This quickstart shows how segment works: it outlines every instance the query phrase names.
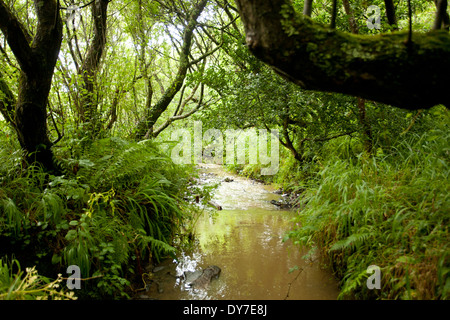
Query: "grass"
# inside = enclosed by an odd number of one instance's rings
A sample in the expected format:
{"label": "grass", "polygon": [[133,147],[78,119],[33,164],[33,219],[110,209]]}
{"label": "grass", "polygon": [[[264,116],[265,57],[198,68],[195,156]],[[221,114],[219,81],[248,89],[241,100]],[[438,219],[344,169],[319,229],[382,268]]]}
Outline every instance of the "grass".
{"label": "grass", "polygon": [[[450,268],[450,258],[448,225],[450,218],[449,178],[448,161],[450,156],[448,143],[449,131],[436,129],[421,135],[411,135],[385,156],[381,151],[377,157],[360,156],[352,160],[344,160],[338,157],[330,158],[323,165],[313,187],[306,191],[301,200],[304,208],[298,212],[296,222],[301,226],[288,234],[297,244],[317,248],[326,262],[340,279],[341,291],[339,298],[344,299],[448,299],[450,294],[450,282],[448,275]],[[379,266],[382,274],[380,290],[369,290],[366,285],[367,269],[371,265]]]}

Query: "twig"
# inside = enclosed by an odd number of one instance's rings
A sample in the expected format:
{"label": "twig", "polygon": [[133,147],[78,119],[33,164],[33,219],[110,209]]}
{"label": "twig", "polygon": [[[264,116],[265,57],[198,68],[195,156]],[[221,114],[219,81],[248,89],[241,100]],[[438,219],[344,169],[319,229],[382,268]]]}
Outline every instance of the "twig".
{"label": "twig", "polygon": [[49,111],[52,121],[52,122],[56,131],[58,136],[56,140],[50,144],[52,144],[52,146],[56,144],[63,138],[64,134],[62,136],[58,128],[54,118],[53,115],[53,110],[51,108],[50,102],[48,102],[48,106],[50,113]]}
{"label": "twig", "polygon": [[284,301],[285,299],[286,301],[289,296],[290,291],[292,283],[296,280],[303,270],[303,268],[300,268],[298,273],[294,279],[289,284],[288,291],[285,298],[284,297]]}
{"label": "twig", "polygon": [[69,278],[64,277],[60,278],[63,280],[67,280],[71,279],[69,280],[84,281],[91,280],[104,277],[104,275],[97,275],[99,276],[94,276],[86,278],[81,278],[67,277]]}
{"label": "twig", "polygon": [[410,125],[399,135],[403,135],[407,133],[411,128],[420,114],[421,114],[422,110],[423,109],[419,109],[417,113],[412,119]]}
{"label": "twig", "polygon": [[208,204],[214,207],[218,210],[220,210],[218,211],[222,210],[222,206],[219,205],[212,201],[208,201]]}

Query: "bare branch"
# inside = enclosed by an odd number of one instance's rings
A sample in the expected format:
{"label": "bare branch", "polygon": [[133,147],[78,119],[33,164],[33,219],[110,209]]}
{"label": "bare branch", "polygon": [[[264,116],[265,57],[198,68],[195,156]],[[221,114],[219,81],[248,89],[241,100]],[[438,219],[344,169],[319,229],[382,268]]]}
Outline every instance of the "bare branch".
{"label": "bare branch", "polygon": [[[175,121],[187,118],[193,114],[200,110],[209,104],[210,103],[203,103],[204,84],[202,84],[201,87],[201,92],[199,100],[196,106],[188,112],[187,113],[175,115],[171,117],[167,120],[159,127],[157,129],[153,131],[152,136],[156,137],[164,130]],[[193,99],[191,95],[190,100]],[[148,135],[151,132],[147,132]]]}

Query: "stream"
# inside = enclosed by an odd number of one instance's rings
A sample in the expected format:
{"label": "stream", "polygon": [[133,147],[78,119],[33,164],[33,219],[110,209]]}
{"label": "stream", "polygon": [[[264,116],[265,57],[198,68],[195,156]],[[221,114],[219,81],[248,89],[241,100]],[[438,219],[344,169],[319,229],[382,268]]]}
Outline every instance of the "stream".
{"label": "stream", "polygon": [[[176,259],[167,259],[152,270],[152,280],[147,292],[140,297],[147,299],[170,300],[197,300],[201,299],[214,300],[262,300],[266,299],[277,300],[303,300],[307,299],[328,300],[335,300],[339,293],[336,282],[331,273],[321,269],[318,261],[301,259],[307,252],[302,252],[289,241],[283,242],[284,235],[289,230],[294,211],[281,210],[269,201],[279,200],[281,196],[275,193],[273,187],[225,172],[220,165],[201,164],[200,184],[220,183],[214,194],[213,201],[222,206],[222,210],[206,210],[195,225],[196,242],[191,250],[180,253]],[[207,290],[194,290],[182,280],[182,275],[187,271],[201,270],[211,265],[218,265],[221,269],[220,277],[211,280]],[[233,181],[225,182],[226,177]]]}

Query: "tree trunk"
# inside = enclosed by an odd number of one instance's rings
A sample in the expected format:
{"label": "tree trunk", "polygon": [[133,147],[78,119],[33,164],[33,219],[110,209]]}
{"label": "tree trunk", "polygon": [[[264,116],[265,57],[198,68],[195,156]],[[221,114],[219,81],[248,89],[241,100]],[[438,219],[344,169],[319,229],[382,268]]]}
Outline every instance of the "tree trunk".
{"label": "tree trunk", "polygon": [[[365,99],[357,98],[358,117],[360,125],[362,129],[363,136],[363,140],[365,151],[370,154],[372,153],[373,143],[372,132],[371,127],[367,119],[366,114]],[[354,34],[358,34],[359,31],[355,23],[354,13],[351,8],[348,0],[343,0],[344,8],[347,16],[348,16],[351,32]]]}
{"label": "tree trunk", "polygon": [[312,11],[312,6],[313,0],[304,0],[304,4],[303,13],[305,16],[311,17]]}
{"label": "tree trunk", "polygon": [[91,5],[92,16],[94,28],[94,35],[86,57],[79,72],[82,77],[83,81],[81,93],[80,113],[79,115],[83,123],[86,123],[86,133],[92,134],[94,137],[99,129],[100,116],[98,112],[98,104],[95,87],[96,83],[96,77],[101,65],[100,63],[105,49],[106,42],[107,20],[107,11],[110,0],[95,0]]}
{"label": "tree trunk", "polygon": [[435,18],[433,26],[433,29],[436,30],[441,29],[441,27],[447,30],[448,32],[450,23],[449,22],[449,16],[446,10],[447,10],[448,2],[447,0],[434,0],[437,9]]}
{"label": "tree trunk", "polygon": [[[280,135],[279,139],[280,143],[291,152],[294,157],[294,159],[301,163],[303,163],[304,160],[301,151],[302,153],[304,141],[300,141],[298,148],[295,147],[290,137],[288,128],[289,126],[289,116],[286,116],[283,120],[282,133],[283,138],[284,136],[284,140],[283,140]],[[268,128],[267,125],[266,128]]]}
{"label": "tree trunk", "polygon": [[334,29],[336,28],[337,10],[337,0],[332,0],[332,11],[331,16],[330,29]]}
{"label": "tree trunk", "polygon": [[395,11],[395,7],[393,1],[394,0],[384,0],[385,3],[386,15],[388,22],[389,25],[393,27],[393,30],[398,30],[396,15]]}
{"label": "tree trunk", "polygon": [[424,34],[414,33],[413,43],[408,43],[408,34],[403,32],[371,36],[354,35],[327,28],[302,15],[295,12],[289,0],[236,0],[245,29],[248,47],[256,57],[270,65],[274,70],[289,80],[306,89],[347,94],[412,110],[432,107],[438,104],[450,105],[450,95],[448,95],[448,76],[450,72],[450,35],[446,31],[438,30]]}
{"label": "tree trunk", "polygon": [[365,151],[369,154],[371,154],[373,149],[373,139],[371,127],[367,119],[366,113],[365,100],[366,99],[358,98],[357,99],[358,115],[363,134],[363,142]]}
{"label": "tree trunk", "polygon": [[35,0],[35,7],[38,23],[36,33],[30,45],[31,37],[25,32],[23,27],[2,0],[0,0],[0,27],[21,68],[18,94],[15,111],[15,121],[17,134],[21,147],[25,150],[28,162],[37,162],[50,171],[58,170],[53,160],[52,144],[49,139],[47,131],[47,105],[52,79],[62,40],[62,24],[59,12],[59,4],[53,0]]}
{"label": "tree trunk", "polygon": [[168,107],[171,102],[182,87],[189,65],[189,58],[194,31],[197,24],[197,20],[205,7],[208,0],[201,0],[197,6],[194,9],[189,19],[186,27],[183,33],[183,44],[180,55],[178,71],[174,79],[161,98],[150,108],[146,110],[146,114],[142,120],[138,123],[135,135],[135,140],[140,140],[152,135],[153,126],[162,114]]}

